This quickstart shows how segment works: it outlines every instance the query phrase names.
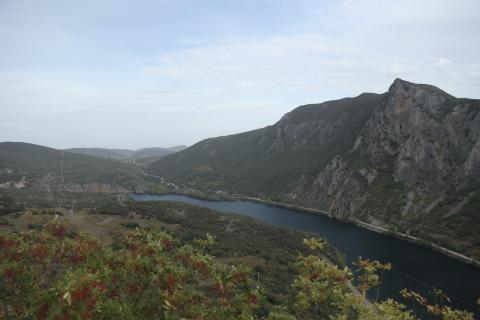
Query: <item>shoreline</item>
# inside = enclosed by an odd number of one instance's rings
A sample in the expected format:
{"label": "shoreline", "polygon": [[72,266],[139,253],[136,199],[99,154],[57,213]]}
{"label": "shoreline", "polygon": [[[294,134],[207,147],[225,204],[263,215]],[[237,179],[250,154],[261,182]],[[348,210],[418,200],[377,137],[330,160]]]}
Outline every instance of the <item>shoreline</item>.
{"label": "shoreline", "polygon": [[435,244],[427,240],[384,228],[355,219],[339,219],[330,215],[327,211],[285,203],[272,201],[260,198],[244,196],[225,196],[213,197],[210,195],[195,195],[187,193],[175,192],[169,192],[160,195],[172,194],[173,195],[181,195],[208,201],[249,201],[273,207],[283,208],[303,212],[317,214],[321,215],[344,222],[353,224],[359,227],[378,233],[389,236],[418,245],[444,255],[462,262],[475,268],[480,270],[480,261],[473,258],[447,248]]}
{"label": "shoreline", "polygon": [[419,245],[426,248],[457,260],[469,265],[475,268],[480,270],[480,261],[457,252],[447,248],[440,246],[423,239],[394,231],[380,227],[370,224],[354,219],[349,219],[348,221],[360,227],[367,229],[371,231],[390,236]]}
{"label": "shoreline", "polygon": [[469,265],[480,270],[480,261],[473,258],[447,248],[435,244],[427,240],[412,236],[364,222],[356,219],[349,219],[345,220],[330,216],[328,212],[322,210],[283,203],[270,201],[264,199],[251,197],[237,197],[238,200],[245,200],[267,205],[269,206],[289,209],[304,212],[318,214],[344,222],[353,224],[357,226],[371,231],[400,239],[421,246],[457,260]]}

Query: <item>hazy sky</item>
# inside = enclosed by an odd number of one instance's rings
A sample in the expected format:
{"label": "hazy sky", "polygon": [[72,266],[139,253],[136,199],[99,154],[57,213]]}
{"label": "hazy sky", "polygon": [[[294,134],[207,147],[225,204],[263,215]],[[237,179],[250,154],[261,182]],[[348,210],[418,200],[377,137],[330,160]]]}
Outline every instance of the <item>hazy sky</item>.
{"label": "hazy sky", "polygon": [[98,0],[65,1],[61,0],[0,0],[0,141],[26,141],[59,148],[74,147],[107,147],[130,148],[192,144],[204,138],[240,132],[272,124],[297,105],[356,95],[362,92],[384,92],[396,76],[410,81],[434,84],[456,96],[480,98],[480,0],[333,1],[305,0],[217,0],[150,0],[146,1]]}

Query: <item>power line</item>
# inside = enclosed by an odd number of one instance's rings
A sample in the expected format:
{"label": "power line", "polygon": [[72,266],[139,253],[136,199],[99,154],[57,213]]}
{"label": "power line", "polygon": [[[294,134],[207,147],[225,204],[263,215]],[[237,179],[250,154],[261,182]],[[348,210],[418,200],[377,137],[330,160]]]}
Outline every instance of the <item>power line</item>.
{"label": "power line", "polygon": [[[414,281],[430,289],[438,289],[438,288],[422,280],[416,278],[410,275],[396,269],[392,268],[391,267],[391,271],[395,272],[399,275]],[[478,311],[480,311],[480,308],[448,292],[446,292],[449,298],[458,302],[462,304]]]}
{"label": "power line", "polygon": [[63,191],[64,187],[64,152],[62,149],[61,154],[60,170],[61,184],[61,191]]}

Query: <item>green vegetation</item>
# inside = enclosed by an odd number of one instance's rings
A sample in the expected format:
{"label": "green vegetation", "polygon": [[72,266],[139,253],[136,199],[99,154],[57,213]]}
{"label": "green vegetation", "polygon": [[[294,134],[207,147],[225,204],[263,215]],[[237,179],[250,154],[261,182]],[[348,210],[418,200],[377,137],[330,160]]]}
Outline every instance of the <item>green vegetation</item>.
{"label": "green vegetation", "polygon": [[411,235],[418,236],[455,251],[463,253],[480,261],[480,239],[478,235],[478,227],[480,224],[480,217],[478,213],[480,209],[480,188],[474,185],[468,188],[457,190],[451,189],[447,194],[435,207],[431,212],[424,214],[404,217],[403,225],[410,230]]}
{"label": "green vegetation", "polygon": [[[148,170],[154,174],[161,176],[180,184],[185,184],[204,191],[222,190],[252,195],[262,194],[266,197],[288,193],[302,175],[308,181],[312,181],[321,169],[336,155],[349,152],[358,134],[383,96],[374,94],[363,94],[355,98],[349,98],[312,105],[301,106],[288,114],[275,125],[244,133],[204,140],[187,149],[165,157],[151,164]],[[336,133],[328,134],[316,131],[323,126],[328,126]],[[288,129],[303,123],[304,131],[292,133]],[[269,148],[276,143],[276,148]]]}
{"label": "green vegetation", "polygon": [[17,202],[13,199],[9,197],[5,197],[4,195],[0,195],[0,215],[5,214],[7,214],[15,212],[22,211],[24,208],[21,204]]}
{"label": "green vegetation", "polygon": [[[366,300],[367,291],[381,284],[376,271],[387,270],[391,267],[375,261],[358,259],[356,272],[335,266],[316,253],[298,256],[295,267],[296,275],[292,285],[294,291],[288,304],[277,305],[266,315],[259,314],[263,289],[255,279],[249,268],[220,262],[207,252],[215,247],[216,239],[210,235],[187,242],[180,241],[167,232],[157,232],[138,229],[119,238],[116,246],[108,246],[86,235],[68,233],[65,225],[56,220],[47,224],[42,231],[32,230],[19,233],[0,232],[0,282],[2,286],[0,293],[0,315],[7,319],[245,319],[316,319],[415,320],[415,314],[403,305],[392,300],[371,303]],[[446,299],[440,291],[436,293],[440,298],[433,305],[415,292],[404,290],[402,294],[422,305],[435,317],[446,320],[473,320],[473,316],[466,312],[451,309],[443,304]],[[323,240],[312,238],[302,241],[313,252],[322,252],[326,244]],[[355,280],[357,289],[350,284]]]}
{"label": "green vegetation", "polygon": [[0,216],[15,212],[20,212],[28,208],[43,209],[50,208],[91,209],[107,207],[113,209],[119,207],[119,200],[125,198],[129,198],[128,195],[119,195],[103,193],[84,193],[62,192],[48,192],[43,190],[31,189],[5,189],[0,192]]}
{"label": "green vegetation", "polygon": [[[62,214],[72,207],[73,202],[76,201],[76,209],[86,211],[87,217],[80,227],[76,225],[76,231],[89,230],[97,223],[105,230],[105,225],[97,219],[89,219],[88,216],[104,215],[109,226],[116,226],[116,217],[125,230],[129,229],[126,225],[136,224],[146,227],[154,228],[156,221],[160,222],[160,230],[171,230],[177,238],[187,242],[193,239],[203,237],[207,232],[215,235],[218,241],[212,252],[219,260],[245,263],[252,267],[255,274],[266,289],[264,293],[265,299],[261,304],[260,310],[269,310],[272,305],[286,302],[291,294],[292,288],[285,283],[292,283],[295,275],[293,267],[298,253],[307,253],[302,244],[302,238],[310,236],[308,233],[269,226],[254,219],[238,215],[224,214],[202,207],[173,202],[146,202],[118,201],[116,196],[104,194],[81,194],[62,193],[62,208],[59,207],[56,197],[43,192],[33,193],[27,198],[28,191],[17,191],[8,198],[20,202],[32,216],[24,222],[22,212],[5,216],[14,228],[28,228],[28,224],[37,225],[53,218],[55,213]],[[330,260],[342,265],[343,258],[339,252],[328,245],[322,254]],[[116,245],[115,235],[93,230],[92,234]],[[144,218],[142,220],[134,219],[128,220],[131,215]],[[69,220],[69,215],[63,218]],[[84,198],[75,198],[80,195]],[[43,216],[48,216],[44,221]],[[117,227],[112,227],[117,232]]]}
{"label": "green vegetation", "polygon": [[[354,270],[345,269],[342,255],[324,241],[312,238],[308,233],[268,226],[246,217],[224,214],[185,204],[162,202],[131,202],[126,195],[112,193],[139,190],[158,193],[179,192],[196,196],[220,199],[238,195],[250,195],[277,202],[308,205],[302,194],[308,193],[318,175],[334,157],[341,156],[348,166],[333,172],[351,179],[355,183],[343,187],[363,190],[348,196],[358,196],[362,205],[356,215],[365,220],[376,220],[391,226],[392,230],[407,233],[480,259],[480,240],[478,234],[480,199],[480,189],[474,177],[462,185],[451,185],[448,190],[419,193],[424,199],[413,199],[406,211],[400,212],[409,199],[405,185],[394,179],[396,156],[392,153],[402,145],[385,136],[369,145],[382,144],[389,152],[352,148],[375,109],[384,101],[385,95],[364,94],[357,97],[298,107],[273,126],[236,135],[204,140],[185,150],[156,161],[152,157],[137,162],[138,166],[24,143],[0,143],[0,229],[0,302],[0,317],[16,319],[108,319],[112,318],[133,319],[254,319],[417,319],[414,311],[395,301],[367,301],[368,290],[382,284],[377,274],[391,268],[388,264],[359,259]],[[443,304],[448,298],[436,291],[434,305],[413,291],[405,290],[401,293],[412,306],[420,305],[438,319],[474,319],[470,314],[451,309]],[[467,115],[474,118],[478,112],[478,101],[459,100],[447,95],[447,101],[433,119],[439,121],[460,101],[474,104]],[[75,150],[81,153],[97,152],[102,157],[113,157],[111,153],[129,150]],[[426,188],[421,179],[430,180],[428,167],[421,172],[414,188]],[[459,166],[462,158],[445,159],[447,165]],[[151,156],[163,151],[152,148],[138,153]],[[415,205],[433,205],[434,210],[417,211]],[[78,193],[60,192],[68,183]],[[461,134],[472,139],[472,128],[464,128]],[[376,169],[372,176],[365,175],[366,169]],[[180,188],[158,177],[181,184]],[[446,146],[435,145],[439,152]]]}
{"label": "green vegetation", "polygon": [[215,319],[248,318],[258,304],[258,291],[247,276],[247,269],[216,263],[213,257],[202,252],[206,242],[196,241],[182,245],[168,234],[139,231],[129,234],[121,239],[122,248],[112,249],[91,238],[81,235],[73,239],[65,236],[65,227],[57,223],[49,223],[44,232],[27,232],[20,234],[0,234],[1,261],[0,268],[1,281],[4,289],[0,292],[4,317],[26,317],[42,319],[169,319],[190,318]]}
{"label": "green vegetation", "polygon": [[477,229],[479,224],[478,161],[471,157],[475,152],[475,144],[479,137],[478,124],[480,100],[458,99],[435,87],[396,79],[387,93],[381,95],[369,94],[316,104],[301,106],[288,113],[274,125],[244,133],[203,140],[187,149],[149,164],[146,170],[183,187],[175,192],[190,188],[195,189],[202,195],[249,196],[266,200],[325,210],[331,208],[332,213],[343,219],[350,218],[411,235],[480,260],[480,238]]}
{"label": "green vegetation", "polygon": [[132,189],[143,182],[143,179],[136,168],[113,160],[98,158],[54,149],[32,144],[4,142],[0,144],[0,168],[6,168],[13,169],[12,173],[5,176],[15,181],[19,181],[22,176],[29,178],[28,184],[35,180],[38,185],[44,184],[57,189],[60,184],[65,183],[101,183],[124,187],[128,189]]}
{"label": "green vegetation", "polygon": [[186,148],[186,146],[175,146],[177,147],[166,148],[156,147],[137,149],[139,150],[119,149],[97,148],[74,148],[64,150],[69,152],[74,153],[92,156],[103,158],[121,160],[136,160],[140,159],[153,158],[160,158],[166,155],[182,150]]}
{"label": "green vegetation", "polygon": [[165,194],[170,192],[171,190],[167,185],[163,184],[156,184],[151,187],[151,189],[152,193],[159,194]]}
{"label": "green vegetation", "polygon": [[377,217],[381,217],[383,220],[388,222],[397,220],[400,214],[399,210],[404,205],[405,201],[404,196],[405,192],[405,188],[402,183],[394,181],[393,177],[390,173],[384,172],[380,172],[372,183],[367,189],[365,197],[366,197],[365,201],[363,204],[363,210],[370,215]]}
{"label": "green vegetation", "polygon": [[[141,216],[149,217],[170,225],[177,225],[173,232],[180,240],[187,241],[201,237],[207,233],[213,234],[218,241],[216,246],[211,249],[213,254],[221,260],[246,262],[251,266],[263,285],[269,289],[264,292],[266,299],[264,309],[269,309],[271,305],[286,302],[291,294],[291,288],[284,283],[292,283],[295,273],[292,267],[299,253],[307,253],[302,244],[302,239],[310,234],[303,232],[273,227],[244,216],[224,214],[206,208],[175,202],[161,202],[127,202],[120,208],[113,210],[111,206],[98,208],[96,212],[104,214],[115,214],[133,212]],[[343,259],[338,251],[330,246],[326,246],[322,254],[330,260],[340,263]]]}

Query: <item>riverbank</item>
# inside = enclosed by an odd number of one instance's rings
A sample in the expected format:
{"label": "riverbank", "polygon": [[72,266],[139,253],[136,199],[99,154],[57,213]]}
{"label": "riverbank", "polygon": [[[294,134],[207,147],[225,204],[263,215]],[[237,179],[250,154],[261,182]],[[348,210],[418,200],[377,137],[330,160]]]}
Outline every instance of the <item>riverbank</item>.
{"label": "riverbank", "polygon": [[480,261],[449,249],[435,244],[426,240],[384,228],[355,219],[349,219],[345,220],[330,216],[328,212],[316,209],[277,202],[270,201],[263,199],[251,197],[238,197],[237,200],[245,200],[267,205],[270,206],[284,208],[304,212],[324,215],[343,222],[352,223],[359,227],[375,232],[389,236],[390,236],[422,246],[434,251],[458,260],[474,267],[480,270]]}
{"label": "riverbank", "polygon": [[330,215],[327,211],[285,203],[272,201],[265,199],[240,195],[235,195],[217,194],[213,195],[202,192],[182,192],[179,190],[175,190],[177,191],[164,193],[165,194],[180,195],[189,196],[200,200],[215,201],[249,201],[273,207],[283,208],[298,211],[322,215],[340,221],[353,224],[357,226],[371,231],[389,236],[413,243],[462,262],[480,270],[480,261],[444,247],[435,244],[427,240],[384,228],[355,219],[339,219]]}
{"label": "riverbank", "polygon": [[305,207],[298,206],[285,203],[276,202],[263,199],[259,198],[249,197],[245,197],[241,196],[243,197],[239,197],[235,198],[238,200],[245,201],[245,200],[250,201],[275,207],[284,208],[299,211],[310,213],[313,213],[325,215],[332,218],[329,214],[328,212],[317,209]]}
{"label": "riverbank", "polygon": [[400,239],[411,242],[416,244],[427,248],[442,254],[458,260],[462,262],[470,265],[480,270],[480,261],[464,255],[449,249],[435,244],[423,239],[405,234],[397,232],[387,229],[363,222],[355,219],[349,219],[348,221],[358,226],[372,231],[390,236],[393,236]]}

